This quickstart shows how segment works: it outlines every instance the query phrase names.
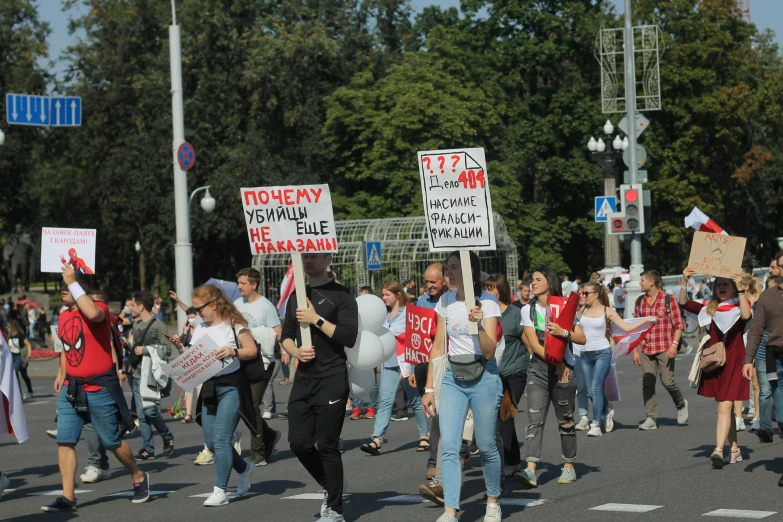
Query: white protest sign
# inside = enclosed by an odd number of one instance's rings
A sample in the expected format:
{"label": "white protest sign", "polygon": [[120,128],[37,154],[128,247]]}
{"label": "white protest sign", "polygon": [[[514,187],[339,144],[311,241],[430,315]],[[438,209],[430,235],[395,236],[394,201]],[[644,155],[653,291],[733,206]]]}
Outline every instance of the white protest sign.
{"label": "white protest sign", "polygon": [[53,340],[54,347],[54,351],[58,353],[62,352],[63,346],[62,342],[59,338],[58,333],[58,326],[50,325],[50,330]]}
{"label": "white protest sign", "polygon": [[233,356],[218,360],[216,353],[219,347],[208,335],[203,335],[198,343],[187,350],[168,365],[167,373],[183,391],[190,391],[214,376],[227,366],[231,364],[238,364]]}
{"label": "white protest sign", "polygon": [[71,264],[75,270],[87,274],[95,274],[96,229],[81,229],[53,228],[43,227],[42,231],[41,250],[41,272],[48,273],[61,273],[63,264]]}
{"label": "white protest sign", "polygon": [[462,149],[418,152],[418,160],[429,240],[429,251],[434,252],[447,252],[455,250],[495,250],[494,224],[484,148],[468,148]]}
{"label": "white protest sign", "polygon": [[335,229],[331,197],[328,184],[319,185],[241,188],[241,196],[252,256],[274,253],[337,252],[337,238]]}

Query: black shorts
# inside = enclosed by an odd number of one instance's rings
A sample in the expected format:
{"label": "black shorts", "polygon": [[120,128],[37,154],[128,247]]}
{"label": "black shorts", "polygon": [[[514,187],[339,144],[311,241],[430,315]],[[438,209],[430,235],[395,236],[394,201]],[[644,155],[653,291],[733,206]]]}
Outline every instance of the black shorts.
{"label": "black shorts", "polygon": [[304,401],[311,405],[332,405],[340,402],[346,404],[350,393],[350,390],[347,372],[323,377],[312,378],[296,375],[289,398],[289,404],[295,402]]}

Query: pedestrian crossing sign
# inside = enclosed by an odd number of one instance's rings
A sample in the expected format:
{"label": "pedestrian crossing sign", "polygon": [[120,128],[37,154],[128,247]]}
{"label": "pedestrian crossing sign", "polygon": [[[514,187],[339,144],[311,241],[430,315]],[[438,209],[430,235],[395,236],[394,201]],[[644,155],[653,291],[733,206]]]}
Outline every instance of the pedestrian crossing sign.
{"label": "pedestrian crossing sign", "polygon": [[610,196],[595,197],[595,222],[607,222],[607,214],[617,212],[617,201],[616,197]]}
{"label": "pedestrian crossing sign", "polygon": [[382,242],[365,242],[366,264],[366,270],[382,270]]}

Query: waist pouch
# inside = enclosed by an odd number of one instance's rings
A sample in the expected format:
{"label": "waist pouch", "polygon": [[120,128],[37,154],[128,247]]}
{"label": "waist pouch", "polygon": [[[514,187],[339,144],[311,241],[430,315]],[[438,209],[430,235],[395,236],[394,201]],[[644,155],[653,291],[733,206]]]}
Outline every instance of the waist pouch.
{"label": "waist pouch", "polygon": [[465,383],[470,383],[479,380],[483,374],[488,361],[484,356],[468,355],[457,355],[448,357],[451,367],[452,375],[456,382]]}

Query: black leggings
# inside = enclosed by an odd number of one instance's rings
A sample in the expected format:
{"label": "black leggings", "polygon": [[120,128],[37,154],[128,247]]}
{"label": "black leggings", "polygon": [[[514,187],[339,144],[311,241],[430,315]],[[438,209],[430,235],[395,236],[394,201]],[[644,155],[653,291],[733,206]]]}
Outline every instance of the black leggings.
{"label": "black leggings", "polygon": [[[521,464],[521,455],[513,417],[503,421],[498,419],[498,425],[503,444],[504,458],[505,466],[511,467]],[[514,397],[516,406],[518,405],[523,395],[526,386],[527,376],[526,371],[505,376],[502,378],[507,381],[510,387]]]}
{"label": "black leggings", "polygon": [[23,364],[22,357],[19,355],[13,354],[12,359],[15,371],[16,371],[20,389],[22,388],[21,378],[23,379],[29,393],[33,393],[32,384],[27,372],[27,368]]}

